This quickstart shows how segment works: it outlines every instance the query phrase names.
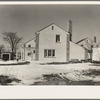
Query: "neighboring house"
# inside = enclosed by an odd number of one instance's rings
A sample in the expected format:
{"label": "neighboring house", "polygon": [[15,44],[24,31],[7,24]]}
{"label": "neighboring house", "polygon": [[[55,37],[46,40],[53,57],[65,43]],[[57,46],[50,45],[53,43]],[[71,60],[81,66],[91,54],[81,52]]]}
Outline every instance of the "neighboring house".
{"label": "neighboring house", "polygon": [[86,48],[84,48],[81,46],[71,41],[70,42],[70,60],[75,60],[75,59],[80,61],[83,60],[87,60],[88,58],[88,54],[85,49]]}
{"label": "neighboring house", "polygon": [[88,57],[86,57],[90,60],[92,60],[92,48],[96,47],[97,45],[96,41],[96,37],[94,37],[94,40],[88,39],[90,38],[85,38],[81,40],[76,43],[77,44],[83,47],[84,47],[88,54]]}
{"label": "neighboring house", "polygon": [[100,47],[95,47],[97,48],[93,48],[92,62],[93,61],[100,61]]}
{"label": "neighboring house", "polygon": [[100,63],[100,43],[97,45],[98,46],[93,48],[92,61],[99,61]]}
{"label": "neighboring house", "polygon": [[11,52],[2,52],[1,55],[1,59],[5,61],[10,60],[11,60]]}
{"label": "neighboring house", "polygon": [[24,60],[35,60],[35,39],[36,38],[32,39],[29,41],[25,43],[21,46],[21,59]]}

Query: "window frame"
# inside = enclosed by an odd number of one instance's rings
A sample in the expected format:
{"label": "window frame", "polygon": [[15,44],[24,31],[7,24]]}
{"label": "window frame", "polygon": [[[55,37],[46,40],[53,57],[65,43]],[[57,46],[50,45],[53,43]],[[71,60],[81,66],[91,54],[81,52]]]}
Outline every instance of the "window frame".
{"label": "window frame", "polygon": [[54,30],[54,26],[52,26],[52,30]]}
{"label": "window frame", "polygon": [[44,49],[44,57],[47,58],[51,58],[55,57],[55,49]]}
{"label": "window frame", "polygon": [[28,51],[27,56],[31,56],[31,52],[30,54]]}
{"label": "window frame", "polygon": [[33,50],[33,54],[34,53],[37,51]]}
{"label": "window frame", "polygon": [[29,43],[28,47],[31,48],[31,45]]}
{"label": "window frame", "polygon": [[[61,35],[60,34],[56,34],[56,43],[60,43],[61,41]],[[57,36],[59,36],[58,40],[57,37]]]}

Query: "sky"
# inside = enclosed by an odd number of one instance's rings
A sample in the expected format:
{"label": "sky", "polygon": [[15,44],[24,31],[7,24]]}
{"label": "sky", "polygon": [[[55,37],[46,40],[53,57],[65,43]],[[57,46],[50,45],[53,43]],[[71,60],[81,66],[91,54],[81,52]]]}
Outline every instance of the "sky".
{"label": "sky", "polygon": [[72,28],[73,26],[72,33],[72,38],[73,42],[76,42],[84,38],[88,37],[92,39],[93,39],[95,35],[97,38],[97,42],[100,42],[100,5],[0,5],[0,45],[3,44],[5,44],[5,41],[3,41],[3,37],[2,33],[5,32],[17,32],[18,35],[22,37],[23,37],[22,43],[23,43],[33,38],[34,38],[35,35],[34,35],[36,31],[37,31],[52,23],[54,23],[62,28],[67,31],[67,24],[68,20],[72,20]]}

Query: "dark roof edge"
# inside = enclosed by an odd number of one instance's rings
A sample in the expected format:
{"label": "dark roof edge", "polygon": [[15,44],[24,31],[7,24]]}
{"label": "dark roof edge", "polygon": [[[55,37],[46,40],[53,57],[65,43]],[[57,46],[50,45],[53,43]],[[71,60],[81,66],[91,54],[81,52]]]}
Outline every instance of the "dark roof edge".
{"label": "dark roof edge", "polygon": [[77,44],[87,39],[88,38],[83,38],[85,39],[82,39],[75,43]]}
{"label": "dark roof edge", "polygon": [[76,43],[72,41],[69,41],[83,48],[84,50],[85,48]]}

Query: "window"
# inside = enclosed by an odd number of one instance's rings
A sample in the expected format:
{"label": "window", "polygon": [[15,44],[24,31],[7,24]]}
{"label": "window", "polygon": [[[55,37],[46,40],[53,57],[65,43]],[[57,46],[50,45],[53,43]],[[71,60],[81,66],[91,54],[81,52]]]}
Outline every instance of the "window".
{"label": "window", "polygon": [[60,35],[56,35],[56,42],[60,42]]}
{"label": "window", "polygon": [[93,47],[93,45],[91,45],[91,50]]}
{"label": "window", "polygon": [[35,50],[33,50],[33,53],[35,53]]}
{"label": "window", "polygon": [[31,47],[31,45],[28,45],[28,47]]}
{"label": "window", "polygon": [[44,57],[47,57],[47,50],[44,50]]}
{"label": "window", "polygon": [[29,56],[31,56],[31,53],[26,54]]}
{"label": "window", "polygon": [[52,55],[54,58],[55,54],[55,50],[54,49]]}
{"label": "window", "polygon": [[54,30],[54,26],[52,26],[52,30]]}
{"label": "window", "polygon": [[55,57],[55,50],[52,50],[48,49],[50,50],[46,49],[44,51],[44,57]]}
{"label": "window", "polygon": [[81,45],[82,47],[84,46],[82,45]]}
{"label": "window", "polygon": [[51,50],[48,50],[48,57],[53,56],[51,54]]}

